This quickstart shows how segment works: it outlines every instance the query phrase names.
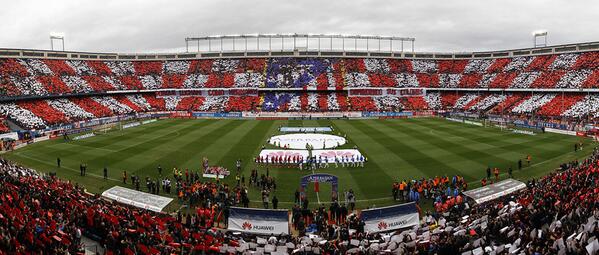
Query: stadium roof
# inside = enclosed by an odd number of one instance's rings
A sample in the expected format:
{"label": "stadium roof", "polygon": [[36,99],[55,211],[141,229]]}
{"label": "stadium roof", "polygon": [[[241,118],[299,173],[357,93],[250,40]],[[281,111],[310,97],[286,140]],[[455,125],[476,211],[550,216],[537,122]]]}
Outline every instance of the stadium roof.
{"label": "stadium roof", "polygon": [[[599,50],[599,41],[595,42],[577,43],[542,47],[492,51],[443,53],[435,52],[411,52],[391,50],[385,50],[380,47],[364,50],[355,50],[350,47],[342,49],[321,47],[317,49],[305,47],[295,47],[276,50],[261,49],[257,50],[248,49],[246,45],[242,50],[222,49],[218,51],[170,53],[143,53],[133,54],[69,51],[58,51],[31,49],[20,49],[0,48],[0,57],[50,58],[117,60],[157,60],[180,59],[211,58],[232,58],[255,57],[372,57],[395,58],[436,59],[458,59],[511,57],[560,53],[595,51]],[[206,40],[210,38],[218,40],[228,38],[235,40],[249,35],[212,36],[198,37]],[[399,38],[401,37],[369,36],[339,36],[348,40],[362,38]],[[317,40],[326,40],[318,35],[314,35]],[[294,38],[294,36],[285,37],[278,34],[279,38]],[[264,38],[259,35],[254,35],[254,38]],[[309,46],[314,45],[310,42]],[[304,37],[308,39],[313,37]]]}

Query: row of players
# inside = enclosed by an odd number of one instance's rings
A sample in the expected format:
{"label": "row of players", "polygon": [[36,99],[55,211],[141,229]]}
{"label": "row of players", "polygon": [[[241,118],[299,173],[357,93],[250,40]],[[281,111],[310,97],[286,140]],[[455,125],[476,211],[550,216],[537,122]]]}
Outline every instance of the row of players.
{"label": "row of players", "polygon": [[305,166],[312,168],[327,168],[331,165],[335,165],[335,168],[342,167],[364,167],[364,162],[366,162],[367,158],[360,154],[361,155],[354,155],[348,156],[346,155],[329,157],[318,155],[320,156],[305,157],[301,155],[289,155],[285,156],[281,155],[264,155],[266,156],[261,155],[254,160],[260,166],[276,165],[282,167],[298,167],[303,170]]}

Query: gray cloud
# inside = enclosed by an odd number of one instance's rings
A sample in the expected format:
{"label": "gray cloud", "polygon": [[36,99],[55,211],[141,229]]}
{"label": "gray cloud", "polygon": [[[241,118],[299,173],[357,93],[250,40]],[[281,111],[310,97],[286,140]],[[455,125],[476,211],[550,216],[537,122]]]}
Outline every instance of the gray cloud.
{"label": "gray cloud", "polygon": [[311,0],[295,1],[266,0],[244,1],[223,0],[215,1],[141,1],[127,1],[119,0],[97,1],[76,0],[66,1],[10,1],[4,0],[0,12],[0,48],[31,48],[48,49],[50,45],[48,36],[51,31],[65,33],[66,50],[117,52],[171,52],[184,50],[184,38],[188,36],[254,33],[331,33],[408,36],[416,38],[416,51],[478,51],[530,47],[532,43],[531,31],[539,29],[547,29],[549,44],[555,44],[594,41],[599,40],[599,1],[533,0],[522,1],[512,0],[467,1],[463,0],[441,1],[428,0],[424,1],[360,1],[356,0],[334,1]]}

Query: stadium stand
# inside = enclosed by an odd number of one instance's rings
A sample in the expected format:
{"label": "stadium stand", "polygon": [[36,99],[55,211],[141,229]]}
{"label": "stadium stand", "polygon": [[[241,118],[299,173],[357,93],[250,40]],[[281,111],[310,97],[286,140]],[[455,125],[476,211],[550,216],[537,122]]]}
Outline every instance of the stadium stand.
{"label": "stadium stand", "polygon": [[[27,129],[48,127],[91,118],[154,111],[268,111],[294,111],[311,112],[334,111],[413,111],[436,110],[469,111],[485,114],[524,114],[547,118],[592,118],[598,113],[591,101],[595,94],[582,94],[578,89],[599,89],[599,53],[587,52],[555,54],[506,58],[482,58],[447,60],[425,59],[347,58],[261,58],[142,61],[116,61],[13,58],[0,58],[0,96],[8,101],[1,103],[2,116]],[[402,97],[390,95],[356,96],[346,90],[353,88],[418,88],[428,88],[424,96]],[[184,91],[168,94],[158,91],[166,89],[209,89],[243,89],[238,91],[188,93]],[[479,91],[464,91],[460,89],[474,89]]]}
{"label": "stadium stand", "polygon": [[[274,111],[282,112],[287,111],[320,112],[327,111],[365,111],[374,112],[438,110],[452,110],[478,112],[490,114],[535,114],[539,117],[570,117],[574,118],[589,117],[593,118],[598,110],[591,100],[597,95],[582,95],[578,93],[557,94],[553,93],[512,93],[507,95],[452,92],[431,92],[424,96],[402,98],[395,96],[348,96],[338,93],[311,93],[303,94],[283,92],[265,92],[258,95],[243,96],[157,96],[153,93],[145,94],[130,94],[119,96],[102,96],[21,101],[17,103],[6,103],[0,104],[2,110],[1,114],[25,128],[44,128],[79,120],[87,120],[100,117],[157,111],[204,111],[211,112]],[[25,120],[29,118],[35,121]]]}
{"label": "stadium stand", "polygon": [[588,52],[494,59],[448,60],[343,59],[311,58],[231,59],[178,61],[96,61],[17,59],[5,58],[0,61],[0,74],[10,81],[3,86],[16,86],[20,93],[10,95],[30,94],[35,91],[37,95],[49,94],[98,92],[114,89],[148,89],[185,87],[190,88],[216,87],[285,88],[328,88],[332,85],[344,87],[411,87],[472,88],[572,88],[597,88],[596,52]]}

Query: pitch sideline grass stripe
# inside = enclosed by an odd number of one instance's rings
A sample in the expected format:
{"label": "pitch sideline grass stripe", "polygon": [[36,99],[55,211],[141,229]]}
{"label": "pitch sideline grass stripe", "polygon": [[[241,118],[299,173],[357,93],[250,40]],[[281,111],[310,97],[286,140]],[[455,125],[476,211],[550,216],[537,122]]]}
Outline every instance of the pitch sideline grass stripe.
{"label": "pitch sideline grass stripe", "polygon": [[[122,163],[134,156],[150,153],[146,148],[152,148],[154,145],[162,143],[169,140],[171,135],[183,130],[190,129],[190,125],[183,123],[179,125],[176,125],[179,129],[172,130],[168,133],[163,135],[157,136],[153,139],[147,140],[142,140],[142,142],[133,144],[118,151],[113,153],[100,153],[91,157],[87,160],[83,159],[88,165],[88,169],[101,169],[106,165],[109,169],[109,176],[116,176],[120,177],[122,170],[126,170],[130,175],[136,172],[137,163],[129,164]],[[71,161],[72,157],[66,157],[62,160],[68,165],[69,163],[75,167],[81,162],[81,154],[74,153],[76,159]],[[146,127],[135,127],[143,130]]]}
{"label": "pitch sideline grass stripe", "polygon": [[[371,160],[376,156],[370,155],[377,152],[373,151],[363,150],[363,146],[357,147],[367,160],[364,168],[340,168],[343,172],[348,174],[352,181],[350,184],[355,184],[355,186],[346,186],[347,188],[356,187],[358,188],[354,188],[355,193],[368,198],[381,196],[379,194],[387,194],[386,189],[381,190],[372,188],[381,185],[381,183],[390,187],[395,176],[391,168],[381,164],[375,160]],[[332,121],[331,124],[335,130],[347,135],[346,139],[351,143],[358,145],[361,143],[356,142],[357,136],[351,135],[351,133],[359,132],[369,138],[368,134],[363,133],[362,131],[356,128],[351,124],[351,120],[341,120],[339,121]]]}
{"label": "pitch sideline grass stripe", "polygon": [[[213,143],[208,145],[206,149],[210,155],[208,158],[211,165],[216,165],[224,167],[231,171],[231,176],[235,176],[235,163],[238,158],[236,158],[230,161],[223,158],[227,152],[236,148],[236,143],[242,141],[245,135],[253,129],[257,124],[257,122],[247,121],[243,121],[241,124],[230,131],[221,135],[221,139],[217,140]],[[193,157],[181,165],[201,165],[201,159]],[[238,148],[238,154],[247,154],[244,149]]]}
{"label": "pitch sideline grass stripe", "polygon": [[[458,153],[459,155],[466,156],[470,155],[475,158],[480,161],[481,164],[484,164],[498,167],[504,171],[510,166],[515,167],[518,157],[512,158],[506,158],[503,160],[497,160],[491,161],[492,157],[485,156],[479,157],[475,155],[482,154],[486,154],[488,155],[495,151],[497,155],[504,153],[510,153],[515,151],[522,155],[526,155],[526,153],[517,150],[525,148],[529,149],[533,146],[527,146],[530,144],[536,144],[542,146],[541,140],[547,139],[547,137],[543,138],[535,137],[525,137],[528,139],[525,142],[495,147],[484,152],[481,150],[476,150],[468,152],[467,153],[463,152]],[[544,155],[550,151],[539,148],[540,153],[535,150],[540,155]],[[468,134],[474,134],[474,131]],[[480,178],[484,177],[483,174]],[[507,134],[511,136],[513,134]],[[558,154],[561,152],[555,152]],[[483,159],[484,161],[479,160],[480,159]]]}
{"label": "pitch sideline grass stripe", "polygon": [[[444,163],[456,162],[469,162],[472,164],[466,164],[458,168],[460,175],[465,176],[472,175],[463,169],[467,168],[478,168],[482,167],[484,163],[480,162],[471,158],[480,158],[473,155],[469,155],[470,157],[464,155],[472,152],[472,150],[466,146],[455,143],[448,142],[444,140],[443,136],[433,135],[426,134],[417,128],[412,127],[418,124],[406,123],[399,125],[385,121],[380,123],[372,124],[382,130],[388,130],[390,134],[394,133],[393,131],[397,132],[410,133],[412,138],[419,141],[423,144],[431,147],[431,149],[427,150],[427,154],[441,153],[438,156],[444,159]],[[382,124],[382,128],[378,126]]]}
{"label": "pitch sideline grass stripe", "polygon": [[[35,161],[41,164],[47,165],[51,167],[54,167],[54,165],[46,161],[41,160],[32,156],[16,153],[16,155]],[[73,173],[77,173],[77,176],[79,176],[81,170],[72,168],[66,166],[62,166],[59,170],[68,170],[74,174],[68,174],[74,176],[75,174]],[[91,176],[98,179],[104,179],[103,176],[91,173],[89,173],[85,175],[87,176]],[[113,181],[119,182],[120,180],[108,177],[107,179]]]}
{"label": "pitch sideline grass stripe", "polygon": [[[112,153],[99,153],[88,158],[82,158],[87,163],[89,168],[95,168],[100,169],[106,166],[109,168],[109,175],[121,176],[122,170],[126,170],[130,174],[135,173],[135,168],[136,164],[128,164],[124,162],[138,155],[142,155],[148,153],[147,148],[151,148],[153,145],[161,143],[168,140],[172,134],[175,134],[181,130],[187,128],[189,125],[178,125],[179,129],[172,130],[167,134],[156,136],[152,139],[147,140],[141,139],[138,135],[137,139],[142,140],[142,142],[132,144],[117,151]],[[71,164],[78,164],[82,161],[81,154],[78,154],[77,158],[70,161],[78,161]],[[137,127],[135,128],[145,129],[145,127]],[[67,161],[72,158],[66,158]],[[134,142],[132,139],[130,142]]]}
{"label": "pitch sideline grass stripe", "polygon": [[177,123],[170,120],[162,120],[154,123],[139,126],[126,129],[121,129],[113,131],[94,137],[90,139],[79,140],[74,143],[79,144],[84,144],[89,146],[102,148],[109,147],[115,147],[120,148],[123,144],[127,145],[131,140],[139,139],[140,136],[146,135],[150,138],[159,133],[163,131],[168,132],[169,128],[175,128],[179,125],[183,125],[185,123]]}
{"label": "pitch sideline grass stripe", "polygon": [[[373,122],[369,123],[373,128],[378,130],[397,141],[401,141],[403,142],[413,149],[403,150],[400,153],[407,157],[410,157],[415,155],[412,151],[416,150],[421,151],[426,151],[426,155],[430,155],[436,159],[439,158],[438,162],[441,162],[445,165],[455,166],[455,158],[461,158],[459,157],[455,157],[455,151],[448,150],[443,146],[428,141],[428,139],[435,140],[440,138],[436,135],[430,135],[421,133],[415,134],[412,130],[407,128],[407,126],[412,126],[412,123],[404,123],[401,125],[396,125],[400,122],[391,120],[386,120],[381,122]],[[463,167],[458,166],[456,172],[468,178],[469,174],[462,171]],[[409,139],[398,137],[394,134],[410,134]],[[412,176],[409,178],[419,178],[419,176]],[[422,137],[429,138],[424,140]],[[428,160],[422,159],[423,162]],[[383,132],[386,128],[387,132]],[[422,168],[422,166],[418,166],[418,168]],[[391,125],[392,122],[395,125]]]}
{"label": "pitch sideline grass stripe", "polygon": [[[224,158],[229,158],[233,161],[236,161],[236,156],[240,153],[234,148],[242,147],[246,147],[245,153],[241,155],[242,164],[241,168],[242,168],[241,172],[242,176],[245,176],[246,184],[248,184],[251,170],[255,168],[258,170],[252,159],[258,154],[261,149],[260,145],[264,143],[269,135],[273,133],[276,126],[277,121],[271,121],[268,120],[264,121],[254,121],[259,123],[253,127],[241,140],[226,153]],[[248,185],[248,189],[254,191],[249,194],[250,199],[260,200],[260,188],[256,188]],[[276,176],[280,170],[278,169],[270,171],[270,176],[273,176],[276,180],[278,185],[281,185],[280,181]],[[235,179],[229,178],[224,181],[232,185],[236,185]],[[262,174],[262,171],[258,171],[258,175]],[[282,190],[279,186],[278,190]]]}
{"label": "pitch sideline grass stripe", "polygon": [[[544,134],[541,136],[522,136],[520,142],[508,142],[503,145],[494,145],[497,143],[492,141],[486,142],[482,141],[478,141],[478,139],[469,139],[473,136],[478,136],[480,132],[489,132],[486,128],[474,127],[467,127],[474,131],[481,131],[479,132],[464,132],[458,128],[457,129],[439,130],[427,123],[420,123],[424,126],[436,131],[443,132],[448,134],[459,133],[468,140],[476,141],[471,146],[478,148],[477,151],[485,151],[489,154],[493,155],[497,155],[510,161],[516,160],[518,156],[514,159],[514,153],[525,147],[536,147],[535,151],[549,152],[552,151],[559,154],[564,150],[562,149],[553,150],[542,145],[545,143],[541,141],[548,139],[551,134]],[[502,140],[509,141],[506,137],[511,138],[519,136],[511,133],[501,132],[503,135]],[[558,141],[562,141],[569,138],[567,137],[559,137]],[[530,153],[530,149],[528,152],[520,152],[521,155],[526,155]],[[462,126],[464,124],[457,123],[453,123]],[[485,148],[488,146],[495,146],[490,148]],[[540,153],[541,156],[544,153]],[[505,156],[500,156],[501,155],[507,155]],[[555,140],[551,142],[556,142]],[[513,156],[506,156],[511,155]]]}
{"label": "pitch sideline grass stripe", "polygon": [[[493,147],[492,149],[484,150],[476,150],[468,145],[464,146],[454,142],[449,141],[443,136],[436,136],[436,139],[427,139],[428,135],[423,132],[419,129],[415,129],[409,125],[404,125],[404,128],[410,129],[416,139],[420,139],[450,151],[457,157],[461,158],[460,162],[472,162],[473,164],[469,165],[465,164],[461,171],[463,173],[473,173],[469,175],[481,175],[477,170],[484,171],[485,168],[489,166],[499,166],[500,168],[511,163],[517,162],[515,160],[506,158],[502,156],[494,156],[499,154],[492,154],[489,152],[497,150],[505,153],[508,151],[502,150],[498,147]],[[418,124],[414,124],[423,128],[429,128]]]}
{"label": "pitch sideline grass stripe", "polygon": [[[79,143],[85,140],[78,141],[64,142],[59,140],[55,140],[55,142],[48,144],[41,144],[42,148],[47,148],[48,155],[52,157],[58,156],[62,158],[75,153],[75,154],[82,150],[82,148],[79,148]],[[103,135],[93,137],[88,139],[95,140],[103,140],[110,137],[106,137]],[[63,144],[70,144],[71,148],[58,149],[54,148],[58,145],[62,145]],[[132,128],[133,129],[138,129],[139,132],[145,132],[145,127],[141,126]],[[185,124],[181,123],[182,124],[177,124],[170,128],[176,128]],[[152,139],[159,139],[164,136],[157,136]],[[171,133],[164,135],[165,137]],[[132,136],[133,139],[137,136]],[[106,147],[105,145],[101,147]],[[117,137],[121,137],[120,135]],[[121,150],[116,150],[119,151]]]}
{"label": "pitch sideline grass stripe", "polygon": [[[477,161],[486,166],[489,164],[484,162],[499,161],[514,161],[513,153],[518,150],[513,150],[523,147],[523,143],[531,142],[532,137],[525,137],[524,139],[520,138],[521,141],[517,142],[508,142],[503,145],[496,145],[490,140],[488,144],[483,141],[472,140],[468,138],[464,138],[463,142],[468,144],[468,150],[457,153],[464,157],[473,157],[477,154],[482,154],[482,157],[474,157],[477,158],[484,158],[486,161]],[[512,136],[508,134],[504,134],[498,138],[508,141]],[[443,131],[435,130],[442,134],[456,135],[451,130]],[[444,135],[440,135],[440,139],[444,140],[452,144],[460,144],[449,140]],[[415,124],[425,129],[429,129],[432,131],[433,129],[426,125],[424,125],[420,124]],[[478,130],[473,130],[468,134],[477,135]],[[483,149],[481,145],[485,145]]]}
{"label": "pitch sideline grass stripe", "polygon": [[66,148],[62,152],[70,150],[79,151],[83,148],[86,148],[91,151],[96,150],[101,151],[105,151],[110,153],[118,151],[119,150],[113,149],[109,149],[102,147],[96,147],[84,144],[80,144],[72,143],[64,142],[66,143],[58,143],[53,145],[49,145],[49,147],[59,147],[57,146],[64,147],[69,147],[72,149]]}
{"label": "pitch sideline grass stripe", "polygon": [[[354,189],[355,194],[364,194],[368,192],[363,192],[362,187],[359,186],[359,181],[365,175],[369,173],[383,171],[383,170],[376,162],[373,161],[365,163],[364,168],[339,168],[342,170],[335,169],[330,166],[330,170],[325,168],[323,171],[328,172],[332,174],[339,175],[343,179],[346,175],[349,180],[349,183],[341,183],[340,189],[347,190],[352,187],[356,187]],[[332,132],[335,136],[339,132],[347,133],[348,130],[344,130],[337,125],[336,121],[329,121],[321,120],[317,120],[317,124],[323,127],[332,126],[336,132]],[[346,139],[349,144],[357,144],[353,141],[353,137],[349,136]],[[382,175],[382,178],[393,178],[385,173],[385,175]],[[362,150],[361,151],[365,157],[370,156]]]}
{"label": "pitch sideline grass stripe", "polygon": [[442,118],[437,118],[438,122],[443,123],[442,125],[433,124],[433,123],[425,121],[418,119],[410,119],[409,122],[415,122],[427,127],[433,130],[443,132],[448,132],[452,134],[459,134],[458,136],[462,137],[471,141],[482,144],[486,144],[488,143],[497,146],[506,145],[511,143],[505,139],[501,138],[512,133],[494,130],[488,128],[471,125],[449,121]]}
{"label": "pitch sideline grass stripe", "polygon": [[[523,142],[511,145],[500,146],[501,149],[509,151],[526,150],[518,152],[521,155],[525,155],[533,151],[533,159],[549,161],[556,157],[560,157],[564,154],[564,149],[553,149],[547,147],[555,147],[557,148],[564,147],[568,148],[571,143],[572,137],[554,134],[547,133],[534,136],[526,136],[527,139]],[[505,136],[517,136],[519,135],[504,131]],[[468,127],[470,128],[474,128],[487,131],[487,128]],[[511,166],[515,168],[515,159]],[[454,125],[463,126],[459,123],[454,123]],[[499,131],[496,129],[489,129],[492,131]],[[546,170],[541,172],[546,173]]]}
{"label": "pitch sideline grass stripe", "polygon": [[[342,127],[343,131],[347,132],[350,137],[354,140],[361,150],[368,158],[366,175],[362,175],[355,177],[356,181],[363,182],[367,180],[369,190],[367,190],[370,195],[366,196],[368,198],[376,198],[389,195],[389,188],[394,180],[399,180],[408,176],[423,176],[424,174],[418,168],[397,155],[395,152],[389,150],[382,144],[374,140],[368,132],[355,127],[356,120],[345,120],[337,122],[338,126],[342,124],[348,126],[347,129]],[[375,176],[379,172],[384,172],[393,177],[382,178]],[[348,130],[352,130],[351,134]],[[400,162],[404,164],[397,164]]]}
{"label": "pitch sideline grass stripe", "polygon": [[[371,136],[359,129],[354,127],[351,123],[358,120],[341,120],[334,124],[337,130],[342,130],[351,137],[350,141],[355,141],[355,143],[361,151],[369,160],[368,164],[370,168],[370,162],[377,162],[380,171],[384,171],[395,179],[406,175],[405,174],[416,176],[424,174],[418,168],[402,158],[398,156],[393,152],[387,149],[384,145],[372,140]],[[394,167],[399,167],[400,167],[401,172],[398,173]],[[405,169],[401,166],[405,164]],[[340,129],[336,127],[341,127]]]}
{"label": "pitch sideline grass stripe", "polygon": [[[522,142],[510,142],[510,139],[506,139],[506,137],[513,138],[521,138],[517,135],[510,132],[491,130],[487,128],[478,127],[464,124],[450,122],[460,128],[440,128],[436,126],[432,126],[430,123],[424,122],[420,122],[420,125],[427,127],[433,130],[455,135],[456,132],[466,139],[481,145],[492,145],[496,148],[500,148],[509,151],[519,147],[525,144],[534,144],[538,142],[537,139],[546,139],[546,136],[552,134],[544,134],[541,136],[535,136],[533,137],[529,136],[525,137],[522,135]],[[493,131],[503,135],[497,139],[497,135],[490,136],[482,135],[480,133],[488,133]],[[557,136],[557,140],[561,141],[569,139],[568,137]],[[463,131],[462,126],[472,131],[476,130],[476,132]],[[504,145],[497,145],[500,143]],[[471,138],[473,137],[479,137],[477,138]]]}
{"label": "pitch sideline grass stripe", "polygon": [[[140,135],[136,137],[137,139],[128,140],[128,141],[120,146],[125,146],[121,150],[127,149],[128,147],[145,146],[149,144],[145,143],[149,140],[155,140],[154,137],[159,137],[165,141],[171,141],[179,138],[182,136],[194,131],[200,127],[212,125],[207,120],[203,119],[199,119],[197,120],[181,121],[173,127],[175,128],[167,126],[163,128],[159,129],[149,129],[152,131],[148,133],[146,129],[141,132]],[[144,127],[134,127],[133,129],[139,128],[144,129]],[[154,143],[148,145],[154,145]],[[145,138],[147,136],[150,138]]]}
{"label": "pitch sideline grass stripe", "polygon": [[[147,159],[140,159],[141,163],[137,165],[139,171],[140,170],[150,171],[149,173],[153,176],[157,177],[156,167],[160,164],[163,169],[163,175],[168,176],[173,172],[171,171],[175,166],[183,170],[186,166],[184,165],[185,161],[181,161],[173,163],[172,160],[166,160],[160,161],[159,158],[169,158],[164,155],[170,155],[190,153],[194,151],[182,151],[181,149],[183,145],[198,141],[195,139],[200,139],[208,133],[217,132],[229,123],[230,123],[230,120],[217,121],[206,119],[197,119],[195,120],[178,120],[184,123],[186,127],[181,130],[176,132],[177,136],[165,140],[157,144],[153,144],[151,148],[147,149],[143,148],[137,148],[140,150],[145,150],[144,154],[147,154]],[[200,164],[193,167],[196,168],[200,168]]]}
{"label": "pitch sideline grass stripe", "polygon": [[443,119],[439,119],[440,122],[448,122],[443,125],[438,125],[422,120],[410,119],[409,122],[417,123],[421,126],[427,127],[432,130],[461,137],[464,139],[469,141],[473,144],[488,146],[488,148],[514,144],[504,138],[505,132],[493,132],[485,128],[461,123],[457,123]]}
{"label": "pitch sideline grass stripe", "polygon": [[[215,123],[219,123],[219,127],[194,139],[189,139],[186,143],[180,144],[179,150],[172,151],[161,156],[157,159],[143,166],[142,169],[153,169],[159,164],[166,165],[168,170],[168,166],[173,166],[177,162],[186,162],[193,157],[197,157],[215,142],[226,137],[225,135],[243,123],[244,121],[238,120],[214,121],[208,121],[211,125]],[[196,151],[198,147],[202,149]]]}
{"label": "pitch sideline grass stripe", "polygon": [[[150,166],[145,163],[153,162],[158,158],[162,157],[166,154],[178,152],[181,153],[187,153],[180,151],[181,146],[193,139],[200,134],[217,130],[227,123],[227,119],[220,123],[218,122],[207,120],[188,120],[190,121],[183,121],[188,124],[186,128],[182,129],[181,132],[177,132],[175,137],[163,140],[161,143],[154,143],[148,148],[136,146],[136,149],[143,153],[134,153],[130,158],[125,160],[124,163],[131,162],[127,165],[132,165],[136,167],[135,172],[148,171],[151,175],[156,175],[156,169],[159,163]],[[173,173],[169,170],[172,169],[173,165],[165,164],[163,163],[162,165],[164,174]],[[174,166],[181,168],[185,168],[180,164],[184,164],[185,160]],[[195,166],[199,168],[200,163]]]}
{"label": "pitch sideline grass stripe", "polygon": [[[417,149],[400,140],[394,138],[385,133],[373,128],[372,125],[359,121],[355,127],[360,128],[369,135],[371,135],[374,140],[382,144],[395,154],[419,168],[426,176],[430,178],[441,175],[448,174],[447,171],[455,173],[460,172],[459,170],[438,160],[433,157],[421,152]],[[394,141],[394,145],[402,148],[399,151],[392,145],[387,142],[390,141]],[[417,157],[410,158],[404,157],[408,153],[416,156]],[[463,177],[474,179],[474,176],[466,175]],[[438,169],[444,169],[440,171],[434,169],[430,169],[434,167]]]}
{"label": "pitch sideline grass stripe", "polygon": [[92,147],[99,147],[101,148],[110,146],[111,147],[115,145],[123,143],[126,143],[130,140],[138,139],[138,135],[145,134],[150,134],[154,131],[165,130],[168,126],[169,128],[178,126],[184,123],[175,124],[168,120],[162,120],[157,122],[130,128],[117,130],[119,132],[110,132],[102,136],[103,139],[96,139],[80,140],[76,142],[79,144],[83,144]]}
{"label": "pitch sideline grass stripe", "polygon": [[[227,178],[223,180],[225,183],[236,184],[234,177],[236,173],[236,167],[235,163],[237,159],[241,159],[242,163],[240,175],[245,175],[247,165],[250,164],[253,158],[253,152],[260,142],[255,138],[258,138],[259,134],[265,133],[272,123],[269,121],[262,122],[256,121],[246,121],[251,126],[247,127],[242,125],[227,134],[227,139],[226,140],[222,140],[211,145],[208,149],[211,150],[212,147],[222,147],[222,150],[218,150],[218,155],[212,158],[213,161],[217,161],[219,166],[224,166],[230,170],[232,178]],[[231,147],[226,147],[220,144],[224,141]],[[237,136],[228,135],[231,133],[238,133]]]}
{"label": "pitch sideline grass stripe", "polygon": [[[236,146],[247,147],[251,152],[242,157],[242,168],[244,172],[250,170],[248,166],[255,166],[253,159],[258,156],[261,149],[260,145],[266,143],[267,137],[272,133],[271,131],[276,121],[255,121],[259,123],[243,137]],[[236,154],[235,150],[232,147],[226,155]]]}
{"label": "pitch sideline grass stripe", "polygon": [[[500,134],[514,138],[518,138],[518,135],[513,133],[506,130],[497,130],[496,128],[482,127],[449,121],[444,119],[439,119],[444,122],[447,122],[447,125],[442,125],[440,129],[444,129],[452,131],[455,133],[460,133],[462,136],[475,141],[481,140],[486,142],[491,140],[493,144],[504,141],[509,144],[508,140],[499,138],[495,138],[496,134]],[[557,136],[557,139],[561,141],[570,139],[569,137],[563,136]],[[430,123],[423,123],[423,125],[433,128]],[[473,133],[469,132],[468,130],[475,130],[479,132]],[[496,139],[487,139],[487,137],[491,137]],[[434,126],[436,130],[438,126]],[[410,120],[413,121],[419,121],[417,120]],[[471,138],[474,136],[475,138]]]}
{"label": "pitch sideline grass stripe", "polygon": [[[482,161],[495,162],[500,162],[507,161],[507,159],[496,156],[486,152],[482,150],[475,150],[465,145],[460,144],[450,141],[442,136],[437,136],[436,139],[425,139],[431,137],[420,130],[425,127],[417,123],[414,123],[415,127],[412,125],[393,125],[388,122],[380,122],[384,125],[395,130],[408,129],[412,136],[417,139],[426,143],[431,144],[435,146],[451,153],[454,155],[464,159],[464,160],[471,161],[479,162],[484,165]],[[478,159],[480,160],[473,160]]]}
{"label": "pitch sideline grass stripe", "polygon": [[[194,129],[198,128],[197,126],[188,124],[184,122],[176,126],[181,128],[171,130],[170,132],[163,135],[155,136],[154,138],[131,144],[129,146],[112,153],[101,155],[87,159],[87,164],[100,166],[106,164],[114,167],[118,165],[122,162],[129,159],[133,156],[143,153],[148,153],[148,149],[155,148],[161,144],[170,141],[172,135],[181,132],[185,133]],[[130,165],[128,172],[133,173],[137,171],[132,169],[140,169]],[[213,124],[202,121],[200,124],[207,126]],[[145,127],[136,127],[140,129]],[[130,140],[132,143],[134,140]]]}

